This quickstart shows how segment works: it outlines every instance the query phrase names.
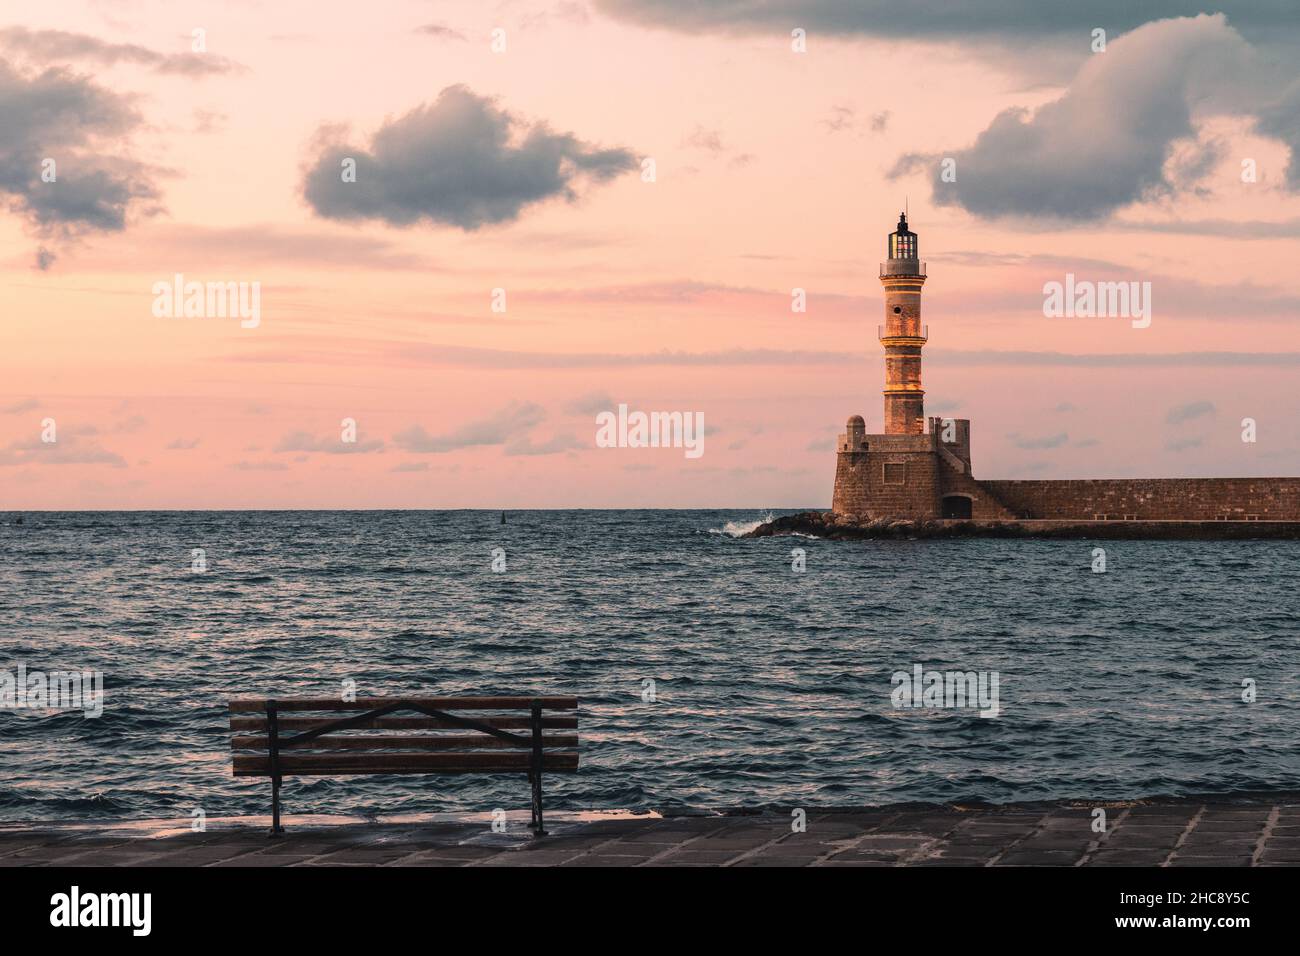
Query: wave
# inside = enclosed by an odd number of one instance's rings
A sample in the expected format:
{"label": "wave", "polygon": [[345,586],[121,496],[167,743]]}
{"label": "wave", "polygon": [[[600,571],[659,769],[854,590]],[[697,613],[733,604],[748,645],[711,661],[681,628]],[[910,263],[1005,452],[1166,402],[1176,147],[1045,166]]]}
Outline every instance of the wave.
{"label": "wave", "polygon": [[734,538],[740,537],[754,530],[762,524],[770,522],[774,519],[773,513],[769,511],[764,517],[750,521],[727,521],[722,528],[708,528],[709,533],[728,536]]}

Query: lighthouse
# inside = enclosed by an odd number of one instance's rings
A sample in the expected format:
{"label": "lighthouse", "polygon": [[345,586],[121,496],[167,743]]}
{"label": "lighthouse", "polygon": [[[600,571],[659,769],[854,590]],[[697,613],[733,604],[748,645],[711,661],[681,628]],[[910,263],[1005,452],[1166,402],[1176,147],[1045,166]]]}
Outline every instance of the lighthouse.
{"label": "lighthouse", "polygon": [[991,518],[1014,517],[971,478],[970,423],[967,419],[925,417],[921,373],[921,352],[928,339],[928,328],[921,323],[920,300],[926,277],[925,263],[920,260],[917,234],[909,228],[905,212],[888,238],[887,259],[880,264],[880,280],[884,289],[885,321],[877,327],[885,358],[883,432],[869,435],[862,415],[851,415],[839,439],[832,511],[869,518],[969,518],[975,513]]}
{"label": "lighthouse", "polygon": [[884,430],[885,435],[919,435],[925,432],[923,400],[924,394],[921,381],[921,352],[927,340],[927,328],[921,324],[921,292],[926,279],[924,263],[919,260],[918,235],[909,229],[905,212],[900,214],[897,230],[888,236],[887,258],[880,266],[880,280],[884,288],[885,321],[878,329],[878,337],[885,351]]}

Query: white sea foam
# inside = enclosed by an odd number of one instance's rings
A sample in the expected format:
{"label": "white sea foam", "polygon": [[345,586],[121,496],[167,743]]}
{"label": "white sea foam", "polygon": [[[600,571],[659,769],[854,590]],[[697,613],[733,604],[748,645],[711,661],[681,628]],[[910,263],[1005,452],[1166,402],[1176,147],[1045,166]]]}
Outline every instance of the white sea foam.
{"label": "white sea foam", "polygon": [[772,521],[775,516],[769,511],[764,517],[749,521],[743,521],[735,520],[726,522],[722,528],[710,528],[708,533],[725,535],[734,538],[742,536],[754,530],[762,524]]}

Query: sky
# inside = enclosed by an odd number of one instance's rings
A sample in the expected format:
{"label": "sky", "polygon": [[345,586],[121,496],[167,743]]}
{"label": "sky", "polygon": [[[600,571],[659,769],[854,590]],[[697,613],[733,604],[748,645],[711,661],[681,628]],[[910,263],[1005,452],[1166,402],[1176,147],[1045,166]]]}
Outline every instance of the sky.
{"label": "sky", "polygon": [[[0,21],[0,509],[828,507],[836,437],[851,414],[882,431],[881,258],[905,205],[929,271],[923,303],[926,413],[971,419],[974,472],[979,479],[1300,475],[1300,73],[1300,26],[1286,2],[1045,4],[1024,0],[972,4],[762,0],[703,5],[676,0],[337,3],[161,0],[55,0],[8,9]],[[596,415],[619,408],[704,415],[704,449],[598,447]],[[1150,289],[1151,319],[1045,316],[1044,285],[1132,281]],[[174,278],[241,286],[257,315],[166,313]]]}

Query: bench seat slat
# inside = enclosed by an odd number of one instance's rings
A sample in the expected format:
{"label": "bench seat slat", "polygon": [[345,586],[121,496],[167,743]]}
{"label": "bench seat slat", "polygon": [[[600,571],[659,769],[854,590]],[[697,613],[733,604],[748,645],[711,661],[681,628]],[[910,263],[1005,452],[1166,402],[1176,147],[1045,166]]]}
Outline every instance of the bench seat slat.
{"label": "bench seat slat", "polygon": [[[415,704],[434,709],[452,711],[505,709],[528,710],[536,700],[544,710],[572,710],[578,707],[577,698],[564,696],[532,697],[393,697],[362,698],[349,702],[340,700],[336,697],[275,699],[278,711],[340,711],[371,710],[399,703]],[[229,712],[265,712],[268,698],[245,698],[229,700]]]}
{"label": "bench seat slat", "polygon": [[[421,716],[386,716],[370,719],[356,726],[360,729],[405,730],[464,729],[457,724],[437,718]],[[307,717],[279,716],[277,722],[281,732],[310,730],[336,721],[341,717]],[[499,729],[514,730],[526,730],[531,728],[530,716],[485,716],[471,718]],[[266,716],[233,716],[229,718],[231,731],[267,732]],[[541,722],[543,729],[576,729],[578,725],[578,716],[543,716]]]}
{"label": "bench seat slat", "polygon": [[[314,750],[391,750],[514,749],[527,749],[531,747],[531,739],[525,736],[522,742],[517,744],[484,734],[477,733],[466,735],[371,735],[359,736],[325,735],[296,746],[291,745],[291,738],[280,737],[280,750],[298,752]],[[233,750],[268,750],[269,736],[233,736],[231,744]],[[577,747],[580,739],[575,735],[542,735],[543,748]]]}
{"label": "bench seat slat", "polygon": [[[422,773],[528,772],[532,757],[529,752],[506,751],[498,753],[281,753],[279,761],[281,775],[398,774]],[[233,757],[234,776],[270,776],[270,762],[267,755],[235,753]],[[545,751],[541,768],[546,772],[575,772],[578,767],[578,753],[574,751]]]}

